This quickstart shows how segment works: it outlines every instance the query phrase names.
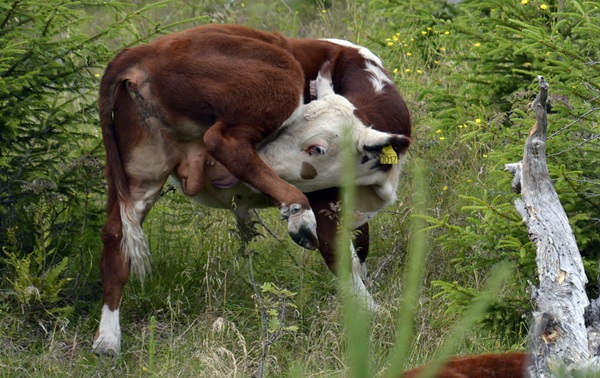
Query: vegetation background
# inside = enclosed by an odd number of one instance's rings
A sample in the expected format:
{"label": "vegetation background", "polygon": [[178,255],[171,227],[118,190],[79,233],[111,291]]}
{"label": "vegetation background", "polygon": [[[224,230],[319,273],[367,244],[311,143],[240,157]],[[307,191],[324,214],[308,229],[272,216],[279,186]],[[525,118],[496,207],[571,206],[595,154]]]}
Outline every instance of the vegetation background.
{"label": "vegetation background", "polygon": [[[0,2],[0,336],[0,376],[171,376],[248,377],[262,374],[281,377],[391,376],[439,355],[524,350],[531,303],[525,289],[536,281],[535,250],[513,205],[509,174],[503,171],[504,164],[520,160],[525,138],[534,121],[527,108],[537,92],[537,75],[543,74],[551,85],[548,151],[549,171],[574,230],[590,281],[589,294],[596,298],[600,236],[600,168],[598,164],[600,99],[600,1],[481,0],[452,5],[440,0],[302,1],[166,1],[156,4],[143,1],[124,2],[22,1]],[[232,216],[226,212],[192,206],[180,194],[166,190],[144,225],[153,251],[153,275],[142,285],[134,280],[127,285],[122,310],[123,354],[116,358],[97,358],[90,350],[99,317],[101,292],[98,263],[101,246],[99,235],[104,218],[103,152],[96,108],[98,84],[104,67],[119,49],[153,39],[158,35],[209,22],[240,23],[266,30],[278,30],[291,37],[336,37],[366,46],[381,57],[413,112],[414,138],[397,202],[373,220],[369,286],[383,312],[352,317],[337,293],[338,279],[329,273],[317,252],[302,250],[290,241],[276,211],[260,212],[259,235],[247,247],[241,244]]]}

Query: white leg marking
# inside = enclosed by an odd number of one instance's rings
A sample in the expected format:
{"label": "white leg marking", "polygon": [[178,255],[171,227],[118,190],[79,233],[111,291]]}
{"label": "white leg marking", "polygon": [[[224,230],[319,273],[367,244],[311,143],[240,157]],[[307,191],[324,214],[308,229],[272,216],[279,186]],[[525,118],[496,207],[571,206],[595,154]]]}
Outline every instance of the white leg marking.
{"label": "white leg marking", "polygon": [[116,354],[120,354],[121,348],[121,332],[119,318],[119,309],[112,311],[109,310],[108,305],[105,304],[102,309],[101,319],[98,331],[98,335],[93,344],[93,351],[99,354],[106,354],[111,352]]}
{"label": "white leg marking", "polygon": [[374,300],[365,285],[364,280],[366,279],[367,273],[366,267],[365,263],[360,261],[359,257],[357,256],[356,252],[352,243],[350,243],[350,248],[352,260],[352,273],[353,285],[355,293],[361,301],[365,304],[367,308],[370,312],[375,313],[380,311],[380,307]]}
{"label": "white leg marking", "polygon": [[131,262],[131,273],[142,282],[144,278],[150,271],[150,253],[148,241],[143,231],[141,224],[143,209],[139,209],[140,201],[132,207],[121,203],[120,210],[122,222],[122,227],[123,237],[121,242],[121,246],[126,256]]}

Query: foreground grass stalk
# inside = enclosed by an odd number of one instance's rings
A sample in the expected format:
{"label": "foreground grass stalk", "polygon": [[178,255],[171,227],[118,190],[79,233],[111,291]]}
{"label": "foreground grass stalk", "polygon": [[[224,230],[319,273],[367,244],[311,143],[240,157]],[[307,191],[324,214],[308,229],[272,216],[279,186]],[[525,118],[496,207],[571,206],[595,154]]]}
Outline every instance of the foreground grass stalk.
{"label": "foreground grass stalk", "polygon": [[[350,153],[344,153],[342,166],[344,174],[342,178],[343,182],[341,193],[342,202],[340,224],[340,228],[336,244],[336,250],[338,257],[339,286],[338,291],[342,304],[347,347],[346,356],[350,372],[349,377],[364,378],[371,377],[370,370],[369,318],[365,303],[361,303],[362,298],[358,298],[354,289],[353,279],[361,279],[352,276],[352,257],[350,247],[350,240],[352,240],[352,232],[355,226],[354,208],[355,194],[355,170]],[[350,142],[348,133],[343,134],[343,145],[347,146]]]}
{"label": "foreground grass stalk", "polygon": [[155,316],[151,316],[150,323],[150,330],[149,353],[149,371],[152,375],[155,371],[155,338],[156,320]]}
{"label": "foreground grass stalk", "polygon": [[419,299],[419,290],[423,281],[424,269],[428,249],[427,236],[425,231],[426,223],[422,218],[414,215],[424,215],[426,211],[427,197],[424,169],[424,163],[419,161],[412,161],[412,175],[414,179],[415,197],[413,214],[411,218],[410,237],[408,252],[407,267],[403,286],[403,299],[400,306],[397,322],[397,339],[388,361],[389,366],[386,377],[396,377],[400,371],[404,371],[413,338],[415,318]]}

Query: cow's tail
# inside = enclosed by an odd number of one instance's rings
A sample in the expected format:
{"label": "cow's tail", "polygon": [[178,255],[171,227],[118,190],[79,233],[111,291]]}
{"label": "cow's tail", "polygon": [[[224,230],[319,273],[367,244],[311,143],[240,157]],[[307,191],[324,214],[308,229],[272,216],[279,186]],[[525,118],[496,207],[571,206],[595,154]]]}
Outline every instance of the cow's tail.
{"label": "cow's tail", "polygon": [[127,260],[131,262],[131,273],[142,281],[150,271],[150,254],[148,242],[142,228],[142,209],[137,209],[132,201],[129,186],[129,182],[121,156],[116,130],[114,111],[117,97],[123,94],[121,87],[126,85],[129,68],[122,63],[125,50],[108,65],[100,83],[99,106],[99,115],[106,155],[106,174],[108,182],[108,211],[110,212],[114,206],[119,206],[122,228],[121,248]]}

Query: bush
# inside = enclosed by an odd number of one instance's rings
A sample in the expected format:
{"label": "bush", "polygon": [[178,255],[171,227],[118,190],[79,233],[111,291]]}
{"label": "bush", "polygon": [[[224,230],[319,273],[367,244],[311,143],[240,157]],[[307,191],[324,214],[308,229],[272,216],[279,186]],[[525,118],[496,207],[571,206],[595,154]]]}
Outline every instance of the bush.
{"label": "bush", "polygon": [[[34,297],[45,310],[51,311],[51,305],[66,306],[80,295],[87,295],[79,285],[90,272],[96,275],[95,258],[90,262],[91,251],[100,250],[99,230],[104,218],[104,184],[101,159],[103,154],[96,108],[98,86],[103,68],[119,47],[115,42],[124,34],[137,36],[132,43],[137,43],[168,28],[144,19],[144,14],[157,6],[149,6],[129,13],[121,3],[111,2],[86,6],[68,1],[16,1],[5,5],[0,21],[0,106],[3,110],[0,120],[0,245],[5,246],[0,253],[0,278],[0,288],[8,290],[7,296],[22,305],[32,305]],[[101,27],[92,23],[103,22],[88,15],[101,9],[104,14],[114,14],[114,20]],[[99,32],[92,31],[98,26]]]}
{"label": "bush", "polygon": [[[526,328],[525,316],[531,308],[525,292],[528,280],[536,282],[535,251],[512,203],[516,195],[510,192],[510,174],[503,172],[504,164],[519,161],[522,157],[525,137],[535,121],[526,111],[536,93],[537,75],[544,75],[551,85],[548,151],[549,170],[562,203],[570,219],[581,253],[585,256],[590,281],[595,282],[597,269],[595,261],[600,240],[600,227],[596,220],[600,204],[600,171],[594,160],[600,147],[597,130],[600,113],[600,88],[597,82],[600,45],[597,37],[600,20],[600,3],[593,1],[550,2],[489,0],[485,1],[465,1],[443,17],[437,17],[427,8],[411,10],[413,17],[430,26],[414,33],[413,39],[429,40],[429,43],[412,43],[421,57],[436,57],[433,66],[447,79],[431,85],[422,95],[428,111],[435,115],[421,148],[430,154],[443,145],[435,165],[449,181],[443,183],[443,190],[458,196],[454,207],[445,207],[441,215],[428,218],[443,253],[449,256],[456,272],[455,276],[434,283],[449,302],[449,310],[458,312],[471,298],[471,289],[480,287],[491,268],[501,260],[511,261],[518,269],[512,287],[507,287],[485,321],[496,330],[505,330],[512,342],[517,342]],[[437,31],[436,43],[431,42],[431,32]],[[438,43],[442,30],[445,35],[443,44]]]}

